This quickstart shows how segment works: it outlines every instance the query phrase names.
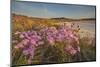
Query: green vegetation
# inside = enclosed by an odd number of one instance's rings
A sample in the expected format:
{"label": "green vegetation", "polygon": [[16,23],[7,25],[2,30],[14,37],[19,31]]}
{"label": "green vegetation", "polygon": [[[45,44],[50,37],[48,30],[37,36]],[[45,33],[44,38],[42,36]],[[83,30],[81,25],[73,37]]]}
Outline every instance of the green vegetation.
{"label": "green vegetation", "polygon": [[[32,60],[32,64],[37,64],[52,63],[57,63],[72,62],[88,61],[95,61],[96,59],[96,49],[95,36],[92,40],[91,38],[92,42],[90,44],[89,42],[90,40],[88,35],[87,37],[79,38],[79,44],[78,44],[80,48],[80,52],[75,55],[70,55],[68,52],[67,54],[65,50],[64,47],[65,49],[65,44],[61,42],[54,43],[56,44],[53,46],[48,45],[48,43],[46,43],[37,47],[36,51],[34,55],[34,58]],[[22,40],[17,37],[19,36],[15,36],[14,33],[17,31],[21,32],[30,30],[35,29],[33,30],[38,30],[46,26],[48,27],[55,26],[53,27],[57,27],[59,26],[55,24],[59,22],[66,21],[64,20],[58,20],[52,19],[38,18],[30,17],[19,15],[17,15],[13,14],[12,17],[12,40],[13,40],[17,39],[19,43]],[[12,43],[12,51],[11,49],[12,55],[12,64],[15,65],[23,65],[28,64],[27,62],[27,58],[29,57],[27,57],[22,54],[22,50],[20,49],[21,50],[17,50],[13,47],[18,43]]]}

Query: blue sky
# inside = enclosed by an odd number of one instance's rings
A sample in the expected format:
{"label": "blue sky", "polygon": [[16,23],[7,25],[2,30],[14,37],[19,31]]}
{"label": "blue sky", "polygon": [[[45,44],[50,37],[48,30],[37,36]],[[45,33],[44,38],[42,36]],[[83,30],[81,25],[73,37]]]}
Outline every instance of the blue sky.
{"label": "blue sky", "polygon": [[14,13],[28,16],[37,17],[46,18],[61,17],[72,18],[76,19],[83,18],[95,18],[95,6],[91,6],[79,5],[69,5],[65,4],[67,5],[63,4],[64,5],[60,4],[55,4],[45,3],[27,2],[13,1],[12,4],[12,13]]}

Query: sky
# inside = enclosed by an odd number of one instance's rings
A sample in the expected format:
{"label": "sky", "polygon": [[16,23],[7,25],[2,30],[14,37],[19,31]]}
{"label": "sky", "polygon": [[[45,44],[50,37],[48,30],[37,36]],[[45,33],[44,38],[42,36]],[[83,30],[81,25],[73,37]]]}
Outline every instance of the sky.
{"label": "sky", "polygon": [[95,18],[95,6],[83,5],[75,5],[65,4],[61,4],[47,3],[43,3],[37,2],[39,3],[35,2],[25,2],[17,1],[13,1],[12,4],[12,8],[11,6],[12,13],[23,15],[34,17],[46,18],[50,18],[63,17],[76,19],[85,18]]}

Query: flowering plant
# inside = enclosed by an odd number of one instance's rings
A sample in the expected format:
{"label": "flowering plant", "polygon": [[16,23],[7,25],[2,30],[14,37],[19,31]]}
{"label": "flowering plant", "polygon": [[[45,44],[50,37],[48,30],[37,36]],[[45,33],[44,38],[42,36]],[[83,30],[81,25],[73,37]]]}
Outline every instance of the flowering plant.
{"label": "flowering plant", "polygon": [[[73,56],[80,52],[79,42],[79,38],[78,33],[77,33],[79,31],[78,29],[73,27],[72,25],[70,26],[64,25],[60,25],[62,26],[55,27],[51,26],[53,27],[44,27],[39,30],[31,30],[22,32],[18,32],[18,30],[15,34],[16,36],[17,34],[20,40],[21,41],[17,43],[14,47],[16,49],[20,49],[18,50],[22,49],[22,54],[26,56],[27,58],[28,56],[27,63],[30,64],[32,63],[32,59],[34,58],[34,53],[35,55],[36,49],[41,45],[45,45],[43,44],[47,45],[54,46],[59,42],[64,44],[62,45],[66,46],[63,48],[66,53],[67,54],[71,54],[69,55]],[[78,30],[77,31],[76,33],[76,31],[74,30]]]}

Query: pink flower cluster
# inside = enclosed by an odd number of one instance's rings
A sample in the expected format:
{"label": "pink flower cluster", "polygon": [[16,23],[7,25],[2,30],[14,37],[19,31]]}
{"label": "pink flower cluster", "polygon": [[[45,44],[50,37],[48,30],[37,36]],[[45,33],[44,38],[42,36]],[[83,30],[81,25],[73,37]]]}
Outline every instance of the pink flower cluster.
{"label": "pink flower cluster", "polygon": [[80,52],[80,47],[78,46],[76,46],[76,48],[72,46],[74,45],[66,45],[65,49],[69,54],[73,56],[79,52]]}
{"label": "pink flower cluster", "polygon": [[19,34],[19,37],[22,41],[18,43],[15,47],[17,49],[19,49],[20,48],[24,50],[22,51],[24,55],[29,57],[28,62],[30,65],[32,62],[32,61],[35,51],[36,47],[38,47],[40,45],[46,44],[44,43],[46,42],[52,46],[55,45],[56,42],[64,42],[68,44],[70,44],[70,45],[66,46],[65,48],[66,52],[70,53],[71,55],[75,55],[77,53],[77,49],[73,49],[75,48],[71,46],[71,44],[72,41],[75,41],[78,45],[79,37],[78,38],[77,34],[73,29],[73,28],[68,26],[62,25],[63,26],[55,27],[46,27],[39,30],[38,31],[32,30],[24,32],[18,32],[14,34]]}
{"label": "pink flower cluster", "polygon": [[[28,56],[29,60],[28,58],[28,62],[30,65],[33,58],[36,47],[44,43],[43,41],[42,43],[42,38],[38,35],[36,31],[26,31],[28,32],[23,32],[19,33],[19,38],[23,40],[22,41],[18,43],[15,47],[17,49],[23,49],[23,51],[22,51],[25,56]],[[30,61],[30,62],[29,63],[29,61]]]}

